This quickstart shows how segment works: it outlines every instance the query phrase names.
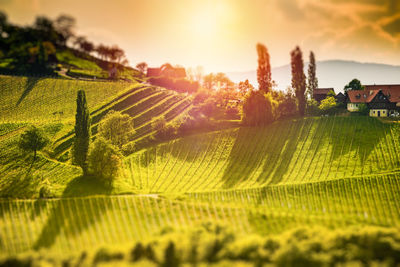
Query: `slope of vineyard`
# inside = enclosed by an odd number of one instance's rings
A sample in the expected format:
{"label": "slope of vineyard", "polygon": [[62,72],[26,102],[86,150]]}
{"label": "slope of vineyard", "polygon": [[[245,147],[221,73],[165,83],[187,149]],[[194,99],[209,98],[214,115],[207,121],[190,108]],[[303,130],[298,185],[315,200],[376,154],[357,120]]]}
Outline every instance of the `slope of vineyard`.
{"label": "slope of vineyard", "polygon": [[[84,81],[49,78],[35,78],[4,76],[0,76],[0,100],[1,104],[0,111],[0,167],[1,174],[0,187],[0,196],[5,197],[36,197],[41,187],[45,186],[49,188],[55,196],[61,196],[70,182],[81,175],[81,171],[76,167],[68,163],[62,164],[70,159],[69,150],[72,145],[74,136],[73,127],[76,104],[76,94],[78,89],[85,89],[92,118],[92,134],[96,135],[99,122],[110,110],[116,110],[131,115],[136,134],[132,137],[131,142],[148,137],[154,132],[150,123],[159,116],[165,116],[166,120],[170,121],[184,114],[189,110],[191,103],[190,98],[172,91],[137,83]],[[51,144],[39,156],[37,160],[33,162],[30,155],[25,154],[17,147],[18,137],[32,124],[39,125],[51,140]],[[122,179],[121,186],[117,186],[113,191],[107,193],[133,192],[134,188],[131,179],[126,180]],[[77,185],[77,190],[86,195]],[[31,180],[36,181],[32,185]]]}
{"label": "slope of vineyard", "polygon": [[49,249],[57,253],[75,253],[86,249],[99,247],[109,244],[120,246],[131,244],[138,241],[145,241],[160,234],[168,228],[183,229],[192,228],[208,222],[223,225],[230,225],[238,235],[279,233],[299,225],[304,227],[321,225],[332,228],[336,228],[361,225],[371,225],[389,227],[400,227],[399,190],[400,176],[392,174],[351,179],[343,179],[294,185],[283,185],[269,186],[265,188],[189,194],[187,199],[174,200],[153,195],[141,196],[96,196],[42,200],[0,201],[0,234],[3,241],[0,246],[1,252],[11,255],[34,249]]}
{"label": "slope of vineyard", "polygon": [[186,137],[146,149],[127,158],[126,163],[126,172],[141,190],[148,192],[159,192],[178,193],[261,187],[269,185],[294,184],[309,182],[317,182],[344,178],[400,171],[400,139],[397,124],[383,123],[377,119],[366,117],[327,117],[323,118],[308,118],[282,121],[265,127],[239,128]]}

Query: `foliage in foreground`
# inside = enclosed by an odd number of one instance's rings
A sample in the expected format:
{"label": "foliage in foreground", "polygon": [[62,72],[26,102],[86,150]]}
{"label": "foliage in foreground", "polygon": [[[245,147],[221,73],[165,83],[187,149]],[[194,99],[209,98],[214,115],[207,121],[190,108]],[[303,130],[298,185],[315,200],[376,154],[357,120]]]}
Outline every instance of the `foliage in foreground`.
{"label": "foliage in foreground", "polygon": [[399,229],[391,228],[369,227],[330,230],[326,228],[298,228],[276,235],[263,236],[255,235],[237,236],[234,232],[223,226],[210,224],[203,224],[202,226],[187,231],[179,232],[168,229],[164,229],[160,236],[144,243],[140,242],[133,244],[132,248],[113,247],[103,248],[96,251],[86,251],[74,256],[63,256],[45,253],[41,251],[2,259],[0,266],[8,266],[12,264],[18,266],[51,264],[55,266],[90,266],[100,264],[105,264],[113,266],[125,263],[129,263],[135,266],[181,266],[185,264],[205,266],[227,266],[227,264],[238,266],[265,266],[269,265],[278,266],[308,266],[365,265],[394,266],[400,262],[400,238]]}

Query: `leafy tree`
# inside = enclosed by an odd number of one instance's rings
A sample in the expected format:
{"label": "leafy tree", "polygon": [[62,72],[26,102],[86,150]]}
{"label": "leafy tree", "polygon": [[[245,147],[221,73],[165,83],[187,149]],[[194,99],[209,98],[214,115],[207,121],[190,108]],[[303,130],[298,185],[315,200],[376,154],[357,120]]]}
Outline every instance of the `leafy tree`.
{"label": "leafy tree", "polygon": [[332,96],[330,96],[322,100],[320,106],[319,104],[319,108],[323,113],[327,113],[328,112],[337,106],[336,103],[336,99]]}
{"label": "leafy tree", "polygon": [[76,98],[77,106],[75,120],[75,138],[73,146],[73,163],[81,167],[83,171],[84,175],[87,175],[88,167],[87,158],[89,149],[90,137],[90,127],[91,121],[89,111],[87,104],[85,92],[84,90],[79,90],[77,94],[77,100]]}
{"label": "leafy tree", "polygon": [[21,133],[20,139],[18,145],[22,150],[29,152],[33,152],[34,154],[34,159],[32,160],[35,160],[37,155],[37,151],[39,151],[45,147],[49,142],[49,140],[40,129],[34,126],[31,127],[31,128],[27,130],[22,134]]}
{"label": "leafy tree", "polygon": [[308,75],[307,94],[309,99],[313,98],[313,94],[314,90],[318,88],[318,80],[316,76],[316,65],[314,53],[311,50],[310,54],[308,70]]}
{"label": "leafy tree", "polygon": [[294,96],[294,94],[291,88],[292,87],[288,87],[286,92],[282,97],[278,98],[277,117],[282,118],[289,117],[295,115],[297,111],[296,100]]}
{"label": "leafy tree", "polygon": [[302,57],[302,53],[299,47],[297,46],[291,53],[291,59],[292,81],[292,86],[294,89],[298,104],[298,108],[300,116],[303,116],[305,112],[306,98],[305,99],[306,82],[306,78],[304,74],[303,67],[304,66]]}
{"label": "leafy tree", "polygon": [[319,107],[319,103],[314,99],[308,99],[306,105],[306,114],[309,115],[319,115],[320,111]]}
{"label": "leafy tree", "polygon": [[238,87],[239,92],[241,96],[244,96],[249,92],[255,89],[254,88],[249,82],[247,78],[244,82],[239,82]]}
{"label": "leafy tree", "polygon": [[74,36],[74,28],[76,24],[76,19],[68,15],[62,14],[64,15],[60,15],[56,20],[55,19],[54,26],[56,30],[59,34],[60,36],[59,41],[62,46],[66,46],[67,41],[72,37]]}
{"label": "leafy tree", "polygon": [[133,126],[133,122],[130,116],[126,114],[121,114],[121,112],[111,111],[100,121],[99,127],[99,134],[105,139],[110,141],[114,145],[122,149],[123,144],[129,140],[129,136],[133,133],[134,130]]}
{"label": "leafy tree", "polygon": [[110,142],[101,137],[98,137],[95,142],[94,142],[88,157],[89,167],[90,173],[101,179],[106,181],[111,182],[118,176],[119,171],[122,164],[122,156],[117,147],[112,145]]}
{"label": "leafy tree", "polygon": [[143,62],[139,63],[136,65],[136,67],[137,69],[144,74],[146,73],[148,67],[147,63]]}
{"label": "leafy tree", "polygon": [[259,90],[263,91],[264,93],[268,93],[271,89],[272,87],[271,74],[270,57],[267,49],[264,45],[259,43],[258,45],[257,43],[258,62],[257,77],[259,85]]}
{"label": "leafy tree", "polygon": [[251,91],[245,98],[242,109],[242,120],[244,124],[249,125],[256,126],[265,125],[273,121],[273,108],[271,96],[263,93],[263,92],[259,90],[257,91]]}
{"label": "leafy tree", "polygon": [[328,97],[336,97],[336,95],[334,91],[332,90],[330,90],[327,94]]}
{"label": "leafy tree", "polygon": [[353,79],[353,80],[348,83],[350,84],[345,85],[344,90],[346,93],[349,90],[364,90],[365,88],[358,79]]}

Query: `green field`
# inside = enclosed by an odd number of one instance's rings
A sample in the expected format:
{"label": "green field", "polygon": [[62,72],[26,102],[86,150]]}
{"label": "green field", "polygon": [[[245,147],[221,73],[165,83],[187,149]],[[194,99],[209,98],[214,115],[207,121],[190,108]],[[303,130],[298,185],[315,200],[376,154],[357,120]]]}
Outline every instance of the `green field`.
{"label": "green field", "polygon": [[[103,82],[1,76],[0,141],[0,261],[12,257],[33,257],[39,260],[46,257],[78,261],[86,251],[96,259],[97,255],[113,260],[127,259],[131,249],[139,244],[151,244],[155,249],[155,256],[146,252],[147,261],[136,266],[159,266],[165,247],[160,240],[173,240],[183,262],[190,263],[188,242],[206,250],[199,260],[207,265],[219,263],[222,259],[251,266],[261,258],[282,266],[289,266],[284,255],[306,255],[310,250],[317,254],[305,257],[320,262],[350,262],[359,260],[362,264],[381,263],[386,259],[377,251],[394,251],[394,256],[399,254],[400,239],[396,234],[400,228],[400,123],[359,116],[305,117],[282,120],[263,127],[240,127],[185,136],[162,143],[145,143],[154,133],[151,123],[162,115],[168,122],[181,119],[192,107],[191,97],[141,83]],[[96,137],[98,123],[112,109],[132,116],[135,132],[125,146],[143,144],[139,150],[124,157],[122,176],[110,188],[106,188],[93,178],[83,177],[80,169],[70,163],[69,152],[74,136],[73,127],[76,92],[83,87],[86,91],[92,120],[92,134]],[[52,141],[39,155],[35,162],[16,147],[20,134],[32,124],[40,126]],[[193,241],[197,229],[208,232],[213,241]],[[39,199],[39,190],[44,187],[52,193],[48,198]],[[352,243],[347,250],[330,250],[344,242]],[[116,254],[104,256],[102,247],[114,249]],[[289,241],[294,239],[305,247],[292,247]],[[361,257],[363,252],[371,258],[364,262]],[[298,249],[298,254],[283,249]],[[390,256],[395,263],[400,259]],[[296,233],[298,227],[304,228]]]}

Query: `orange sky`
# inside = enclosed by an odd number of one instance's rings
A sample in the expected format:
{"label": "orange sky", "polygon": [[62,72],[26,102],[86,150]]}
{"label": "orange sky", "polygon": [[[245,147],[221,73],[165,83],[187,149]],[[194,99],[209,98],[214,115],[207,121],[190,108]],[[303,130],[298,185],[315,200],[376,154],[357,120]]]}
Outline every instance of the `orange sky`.
{"label": "orange sky", "polygon": [[318,60],[333,59],[343,59],[400,65],[400,7],[399,0],[196,0],[67,0],[0,0],[0,9],[7,13],[10,21],[20,24],[31,24],[37,15],[45,15],[54,18],[62,13],[70,14],[77,19],[77,31],[96,43],[119,44],[126,52],[131,65],[145,60],[151,66],[158,66],[166,62],[191,67],[202,65],[206,71],[243,71],[256,69],[257,62],[255,46],[257,42],[262,42],[268,47],[271,57],[272,65],[277,66],[290,63],[289,51],[298,44],[307,55],[310,50],[314,51]]}

